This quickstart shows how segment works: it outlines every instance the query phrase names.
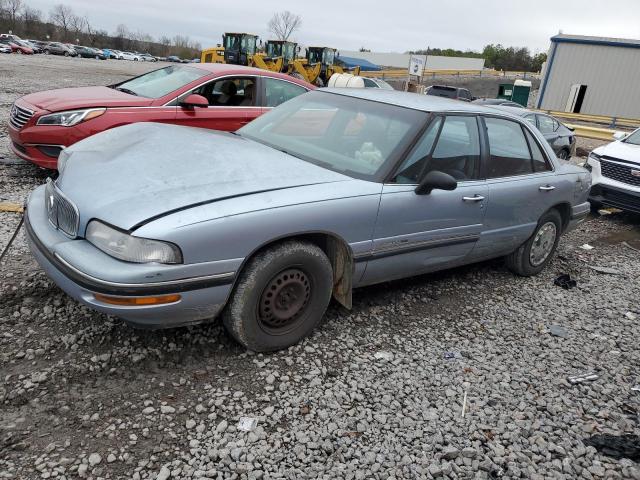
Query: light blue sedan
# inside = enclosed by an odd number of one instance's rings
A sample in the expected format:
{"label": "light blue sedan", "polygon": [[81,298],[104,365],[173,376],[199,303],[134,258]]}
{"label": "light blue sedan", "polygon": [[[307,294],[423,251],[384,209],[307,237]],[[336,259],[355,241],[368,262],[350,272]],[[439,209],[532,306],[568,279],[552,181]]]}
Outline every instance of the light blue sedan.
{"label": "light blue sedan", "polygon": [[26,224],[31,250],[44,270],[66,293],[98,311],[116,315],[137,326],[160,328],[197,323],[220,316],[229,332],[246,348],[260,352],[285,348],[305,337],[318,325],[332,297],[349,309],[353,288],[504,256],[508,267],[518,275],[537,275],[550,261],[561,235],[588,216],[591,176],[585,169],[557,159],[543,136],[524,119],[497,110],[436,97],[375,89],[329,89],[310,92],[285,103],[232,134],[156,123],[137,123],[97,134],[64,150],[59,160],[60,177],[33,191],[28,202]]}

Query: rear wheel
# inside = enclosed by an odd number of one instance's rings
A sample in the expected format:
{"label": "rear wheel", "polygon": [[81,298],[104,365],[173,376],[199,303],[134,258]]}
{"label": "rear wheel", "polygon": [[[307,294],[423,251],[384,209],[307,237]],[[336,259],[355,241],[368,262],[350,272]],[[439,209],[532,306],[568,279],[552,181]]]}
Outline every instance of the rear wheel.
{"label": "rear wheel", "polygon": [[231,298],[222,315],[223,323],[230,334],[241,344],[248,349],[260,352],[277,350],[289,347],[307,336],[320,322],[330,301],[333,283],[333,274],[330,262],[322,250],[313,244],[299,241],[288,241],[265,250],[251,259],[241,273]]}
{"label": "rear wheel", "polygon": [[48,50],[44,50],[44,54],[47,55],[51,54],[50,53],[50,51]]}
{"label": "rear wheel", "polygon": [[69,52],[64,52],[64,56],[67,57],[69,56]]}
{"label": "rear wheel", "polygon": [[565,149],[563,149],[557,154],[558,158],[559,158],[563,160],[568,160],[569,158],[569,152]]}
{"label": "rear wheel", "polygon": [[557,210],[550,210],[541,217],[535,230],[532,236],[514,252],[505,257],[507,267],[513,272],[521,276],[531,276],[539,274],[551,260],[556,249],[562,232],[562,218]]}
{"label": "rear wheel", "polygon": [[19,50],[19,48],[16,52],[16,53],[21,54],[23,54],[22,50]]}

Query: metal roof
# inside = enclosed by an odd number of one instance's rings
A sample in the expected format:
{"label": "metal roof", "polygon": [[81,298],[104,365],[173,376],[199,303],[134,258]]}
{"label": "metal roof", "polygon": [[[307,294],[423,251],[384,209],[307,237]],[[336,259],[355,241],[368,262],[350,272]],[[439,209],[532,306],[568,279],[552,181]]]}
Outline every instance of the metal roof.
{"label": "metal roof", "polygon": [[551,37],[551,41],[555,43],[568,43],[590,45],[608,46],[628,48],[640,48],[640,40],[615,38],[611,37],[600,37],[563,34],[559,34]]}

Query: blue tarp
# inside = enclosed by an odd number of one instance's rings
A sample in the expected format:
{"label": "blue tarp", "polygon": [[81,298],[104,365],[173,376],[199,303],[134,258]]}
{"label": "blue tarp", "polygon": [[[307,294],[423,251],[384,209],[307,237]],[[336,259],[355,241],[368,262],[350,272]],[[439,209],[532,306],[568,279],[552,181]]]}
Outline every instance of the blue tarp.
{"label": "blue tarp", "polygon": [[364,59],[357,58],[351,57],[339,56],[338,59],[341,62],[348,68],[353,68],[360,65],[361,71],[378,71],[382,70],[382,68]]}

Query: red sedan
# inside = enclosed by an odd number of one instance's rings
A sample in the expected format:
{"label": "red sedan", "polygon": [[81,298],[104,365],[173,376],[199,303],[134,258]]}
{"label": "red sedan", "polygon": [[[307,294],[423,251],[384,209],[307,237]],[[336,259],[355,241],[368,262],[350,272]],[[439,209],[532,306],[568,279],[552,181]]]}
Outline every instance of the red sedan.
{"label": "red sedan", "polygon": [[12,107],[9,118],[9,129],[12,150],[18,156],[43,168],[56,168],[58,155],[62,149],[93,134],[122,125],[143,121],[167,123],[229,131],[234,131],[269,109],[316,87],[294,77],[259,69],[225,64],[192,64],[168,66],[111,86],[70,88],[47,91],[28,95],[17,100]]}

